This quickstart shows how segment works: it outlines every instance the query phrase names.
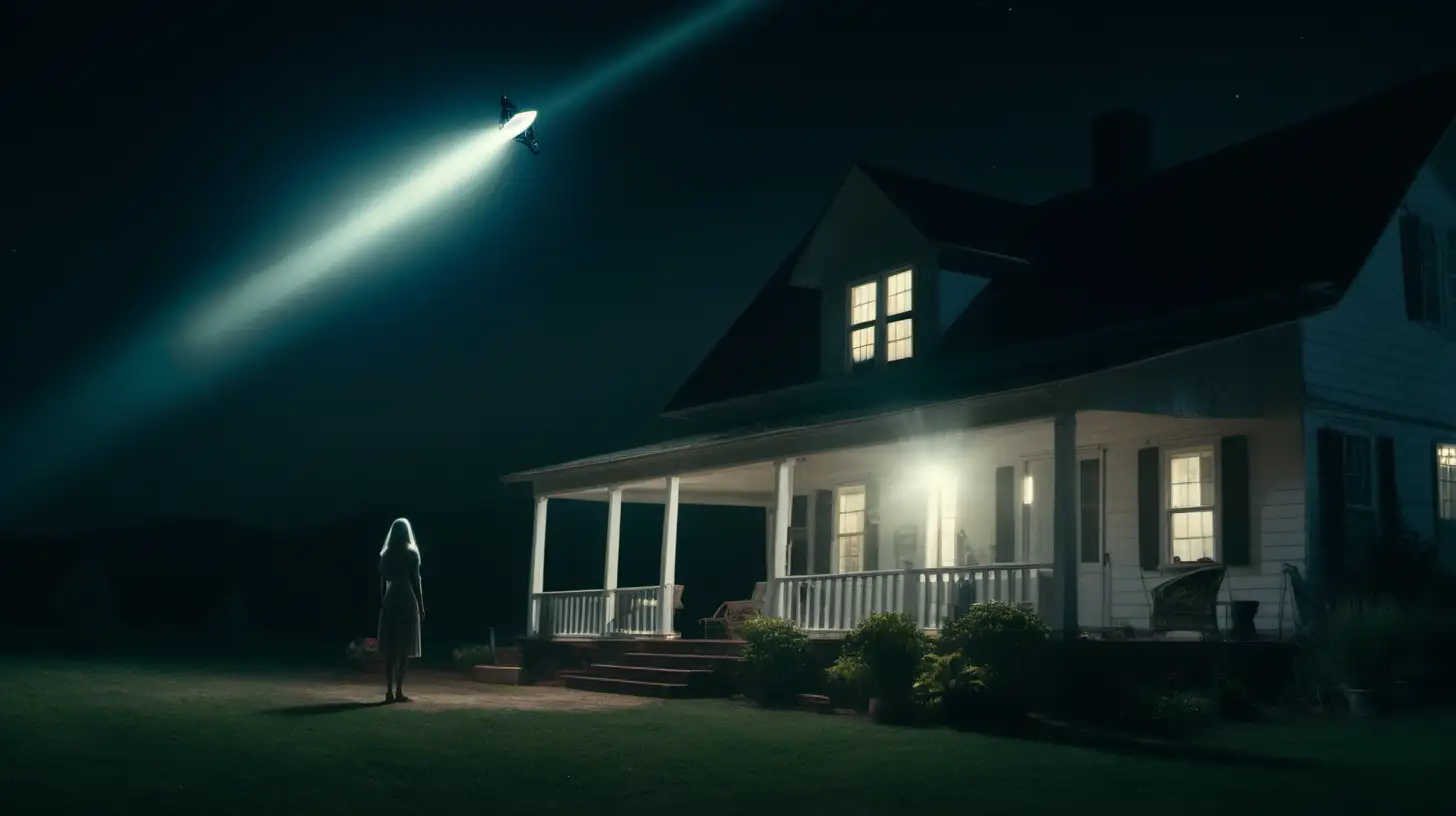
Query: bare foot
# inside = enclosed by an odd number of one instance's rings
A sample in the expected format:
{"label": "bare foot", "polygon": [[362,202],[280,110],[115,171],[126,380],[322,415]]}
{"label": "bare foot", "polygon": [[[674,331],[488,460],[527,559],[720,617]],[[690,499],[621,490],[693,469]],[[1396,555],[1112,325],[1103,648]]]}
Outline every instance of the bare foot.
{"label": "bare foot", "polygon": [[402,693],[400,693],[395,696],[395,701],[403,703],[408,703],[413,701],[412,698],[407,697]]}
{"label": "bare foot", "polygon": [[386,693],[385,703],[393,703],[399,700],[393,692]]}

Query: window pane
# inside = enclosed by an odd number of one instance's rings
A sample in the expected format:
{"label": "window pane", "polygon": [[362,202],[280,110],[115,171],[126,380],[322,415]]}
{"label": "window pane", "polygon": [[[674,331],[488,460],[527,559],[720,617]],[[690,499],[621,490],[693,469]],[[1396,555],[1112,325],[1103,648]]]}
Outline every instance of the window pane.
{"label": "window pane", "polygon": [[1439,518],[1443,520],[1456,520],[1456,444],[1442,444],[1437,447],[1437,471],[1439,506],[1438,510]]}
{"label": "window pane", "polygon": [[1214,503],[1213,469],[1212,454],[1207,451],[1194,454],[1182,454],[1170,458],[1170,507],[1175,508],[1212,507]]}
{"label": "window pane", "polygon": [[862,486],[840,488],[837,497],[838,524],[837,531],[839,572],[859,572],[862,568],[862,554],[865,526],[865,492]]}
{"label": "window pane", "polygon": [[1213,512],[1208,510],[1197,511],[1176,511],[1171,515],[1170,524],[1173,557],[1176,562],[1194,562],[1202,558],[1214,559]]}
{"label": "window pane", "polygon": [[851,358],[854,363],[866,362],[873,359],[875,352],[875,327],[871,325],[863,328],[853,330],[850,336]]}
{"label": "window pane", "polygon": [[912,310],[912,283],[913,275],[909,269],[890,276],[887,281],[887,317],[908,312]]}
{"label": "window pane", "polygon": [[851,287],[851,309],[850,326],[874,322],[876,318],[876,310],[877,302],[876,291],[877,285],[874,281]]}
{"label": "window pane", "polygon": [[891,362],[909,358],[913,355],[912,319],[907,318],[891,322],[887,326],[887,360]]}

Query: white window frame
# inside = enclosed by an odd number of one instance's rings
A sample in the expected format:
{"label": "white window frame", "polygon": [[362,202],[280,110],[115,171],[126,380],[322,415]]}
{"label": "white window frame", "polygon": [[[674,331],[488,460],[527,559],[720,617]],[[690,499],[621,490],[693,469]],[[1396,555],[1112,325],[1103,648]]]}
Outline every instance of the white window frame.
{"label": "white window frame", "polygon": [[[845,364],[850,371],[898,364],[914,360],[916,355],[916,304],[918,283],[914,265],[896,265],[887,271],[849,282],[845,290]],[[910,310],[889,315],[889,279],[906,272],[910,277]],[[854,322],[854,290],[867,284],[873,284],[875,293],[875,313],[873,322]],[[910,354],[893,361],[889,361],[889,324],[908,321]],[[854,360],[853,333],[863,329],[872,329],[873,349],[870,358],[863,361]]]}
{"label": "white window frame", "polygon": [[[1196,512],[1211,512],[1213,548],[1210,556],[1214,563],[1222,563],[1221,515],[1222,497],[1220,481],[1221,465],[1218,440],[1210,440],[1202,442],[1182,444],[1163,448],[1160,477],[1162,500],[1162,535],[1163,563],[1174,568],[1186,568],[1202,566],[1198,561],[1174,561],[1173,518],[1178,514]],[[1202,456],[1206,454],[1209,458],[1213,472],[1211,477],[1213,502],[1195,507],[1173,508],[1172,503],[1173,495],[1173,460],[1195,455]]]}
{"label": "white window frame", "polygon": [[[834,532],[833,543],[833,567],[836,574],[850,574],[864,571],[868,538],[867,534],[869,522],[867,496],[867,483],[846,483],[834,487],[833,528]],[[860,533],[844,533],[841,528],[842,518],[848,514],[841,510],[842,495],[856,493],[864,497],[864,506],[858,511],[862,520]],[[858,568],[853,570],[845,571],[844,566],[843,540],[851,535],[859,537]]]}

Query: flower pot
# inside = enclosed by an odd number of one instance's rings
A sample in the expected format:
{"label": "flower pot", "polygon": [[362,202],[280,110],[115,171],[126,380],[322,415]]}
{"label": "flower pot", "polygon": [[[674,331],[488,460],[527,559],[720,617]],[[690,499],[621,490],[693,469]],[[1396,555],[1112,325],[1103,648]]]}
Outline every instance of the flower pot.
{"label": "flower pot", "polygon": [[1346,700],[1352,717],[1363,718],[1371,716],[1374,712],[1373,693],[1367,689],[1361,689],[1343,688],[1342,692]]}

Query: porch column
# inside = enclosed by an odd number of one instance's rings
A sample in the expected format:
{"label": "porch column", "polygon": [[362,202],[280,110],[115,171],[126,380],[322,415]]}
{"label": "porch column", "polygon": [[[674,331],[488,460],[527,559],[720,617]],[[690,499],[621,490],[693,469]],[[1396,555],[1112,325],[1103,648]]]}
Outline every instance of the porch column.
{"label": "porch column", "polygon": [[623,492],[621,487],[615,487],[608,490],[608,510],[605,567],[603,587],[603,618],[602,635],[610,635],[617,617],[616,612],[616,596],[615,591],[618,587],[621,509]]}
{"label": "porch column", "polygon": [[536,637],[540,635],[541,609],[542,600],[540,596],[544,589],[544,573],[547,513],[547,497],[537,496],[535,500],[530,575],[530,586],[528,596],[528,636]]}
{"label": "porch column", "polygon": [[787,599],[781,590],[781,584],[786,575],[786,569],[789,539],[789,525],[792,515],[794,458],[775,461],[775,505],[773,513],[772,552],[769,577],[770,604],[771,616],[782,617],[787,613]]}
{"label": "porch column", "polygon": [[1053,525],[1054,571],[1058,586],[1061,605],[1061,629],[1065,638],[1074,639],[1078,632],[1077,582],[1078,578],[1077,519],[1077,435],[1075,410],[1063,409],[1057,412],[1054,419]]}
{"label": "porch column", "polygon": [[667,493],[664,505],[664,517],[661,562],[661,592],[658,604],[659,617],[658,630],[659,635],[668,636],[674,634],[675,571],[680,484],[679,476],[667,477]]}

